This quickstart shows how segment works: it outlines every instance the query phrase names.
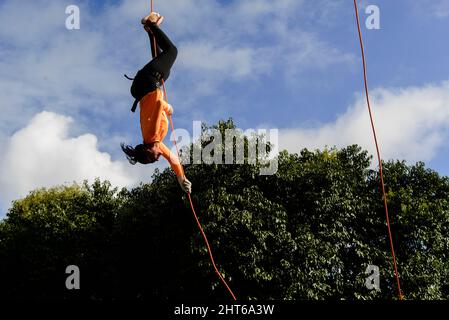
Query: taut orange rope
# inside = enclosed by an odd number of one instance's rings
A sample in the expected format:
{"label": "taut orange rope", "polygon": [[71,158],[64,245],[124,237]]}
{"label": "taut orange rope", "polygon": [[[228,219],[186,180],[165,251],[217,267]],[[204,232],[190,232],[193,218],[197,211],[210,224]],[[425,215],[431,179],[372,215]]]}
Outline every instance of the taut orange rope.
{"label": "taut orange rope", "polygon": [[360,24],[359,12],[358,7],[357,0],[354,0],[354,6],[356,15],[358,32],[362,56],[363,65],[364,81],[366,100],[368,108],[371,124],[373,134],[377,153],[381,183],[387,225],[389,238],[392,257],[393,258],[394,270],[397,283],[398,296],[400,300],[403,300],[403,295],[401,289],[399,276],[392,235],[389,216],[388,209],[387,199],[384,182],[381,156],[375,128],[369,95],[367,72],[365,53],[362,34]]}

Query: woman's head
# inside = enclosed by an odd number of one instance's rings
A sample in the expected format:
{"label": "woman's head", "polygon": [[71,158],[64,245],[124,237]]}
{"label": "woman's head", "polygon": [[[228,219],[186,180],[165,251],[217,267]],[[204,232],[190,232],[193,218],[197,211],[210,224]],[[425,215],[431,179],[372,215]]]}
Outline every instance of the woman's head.
{"label": "woman's head", "polygon": [[126,155],[129,162],[134,165],[138,162],[142,164],[146,164],[153,163],[156,161],[158,161],[161,154],[161,151],[158,143],[144,144],[140,144],[135,147],[132,147],[123,143],[122,142],[121,147],[123,151]]}

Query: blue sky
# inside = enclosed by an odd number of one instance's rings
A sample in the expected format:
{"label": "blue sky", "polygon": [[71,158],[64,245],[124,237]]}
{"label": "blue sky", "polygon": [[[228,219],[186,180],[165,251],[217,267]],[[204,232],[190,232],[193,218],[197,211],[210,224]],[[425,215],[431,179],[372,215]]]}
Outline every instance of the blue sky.
{"label": "blue sky", "polygon": [[[296,153],[303,147],[345,146],[356,142],[373,153],[368,114],[364,103],[361,61],[352,0],[249,0],[229,1],[207,0],[155,0],[156,9],[166,17],[163,28],[179,48],[179,56],[167,85],[169,100],[175,109],[174,120],[177,127],[192,131],[192,121],[199,120],[212,124],[231,116],[240,128],[279,128],[279,147]],[[6,212],[11,200],[22,197],[36,187],[46,187],[101,177],[121,186],[131,186],[150,179],[155,167],[166,167],[164,160],[156,166],[129,166],[119,147],[121,141],[136,145],[141,140],[138,115],[128,112],[133,100],[129,93],[130,82],[123,77],[124,72],[131,76],[149,59],[149,42],[139,22],[149,9],[149,0],[97,1],[73,1],[69,3],[53,0],[22,1],[2,0],[0,4],[0,107],[2,111],[0,137],[3,153],[0,157],[0,217]],[[372,92],[373,108],[383,155],[387,159],[403,159],[409,162],[424,161],[428,166],[444,175],[449,175],[447,138],[449,134],[449,73],[447,31],[449,27],[449,0],[375,0],[360,2],[360,13],[363,20],[368,17],[363,10],[368,4],[380,7],[381,30],[363,29],[367,54],[369,82]],[[67,30],[65,7],[70,4],[80,6],[81,30]]]}

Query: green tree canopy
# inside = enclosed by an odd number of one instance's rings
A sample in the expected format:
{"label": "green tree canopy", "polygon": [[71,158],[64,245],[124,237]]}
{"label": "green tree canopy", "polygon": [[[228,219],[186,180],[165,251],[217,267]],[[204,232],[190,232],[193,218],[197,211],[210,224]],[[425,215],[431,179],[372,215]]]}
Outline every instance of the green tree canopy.
{"label": "green tree canopy", "polygon": [[[259,165],[241,165],[194,164],[185,166],[186,174],[193,183],[193,202],[213,249],[216,262],[239,299],[396,299],[396,289],[378,173],[370,168],[371,160],[366,151],[355,145],[344,148],[310,151],[305,149],[299,154],[279,153],[277,174],[265,176],[259,174]],[[228,295],[213,270],[204,244],[191,212],[187,197],[182,194],[172,171],[155,172],[153,180],[130,190],[112,188],[109,182],[96,180],[92,185],[87,184],[36,190],[23,199],[15,201],[0,225],[0,298],[67,299],[83,299],[106,300],[123,298],[134,299],[229,299]],[[411,166],[402,161],[391,161],[383,164],[394,240],[403,290],[407,299],[449,299],[449,180],[419,163]],[[65,267],[76,264],[81,270],[81,290],[66,290],[65,285]],[[369,264],[380,268],[380,291],[365,288],[366,269]],[[231,120],[214,126],[223,134],[226,128],[236,128]]]}

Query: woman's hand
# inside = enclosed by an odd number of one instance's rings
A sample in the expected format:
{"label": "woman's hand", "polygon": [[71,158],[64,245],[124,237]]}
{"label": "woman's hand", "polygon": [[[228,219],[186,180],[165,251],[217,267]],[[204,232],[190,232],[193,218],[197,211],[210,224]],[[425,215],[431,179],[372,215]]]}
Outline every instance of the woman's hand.
{"label": "woman's hand", "polygon": [[170,104],[168,104],[167,113],[169,116],[173,115],[173,110],[174,112],[172,105]]}
{"label": "woman's hand", "polygon": [[177,178],[180,185],[183,191],[190,194],[191,192],[192,183],[184,176],[178,176]]}

